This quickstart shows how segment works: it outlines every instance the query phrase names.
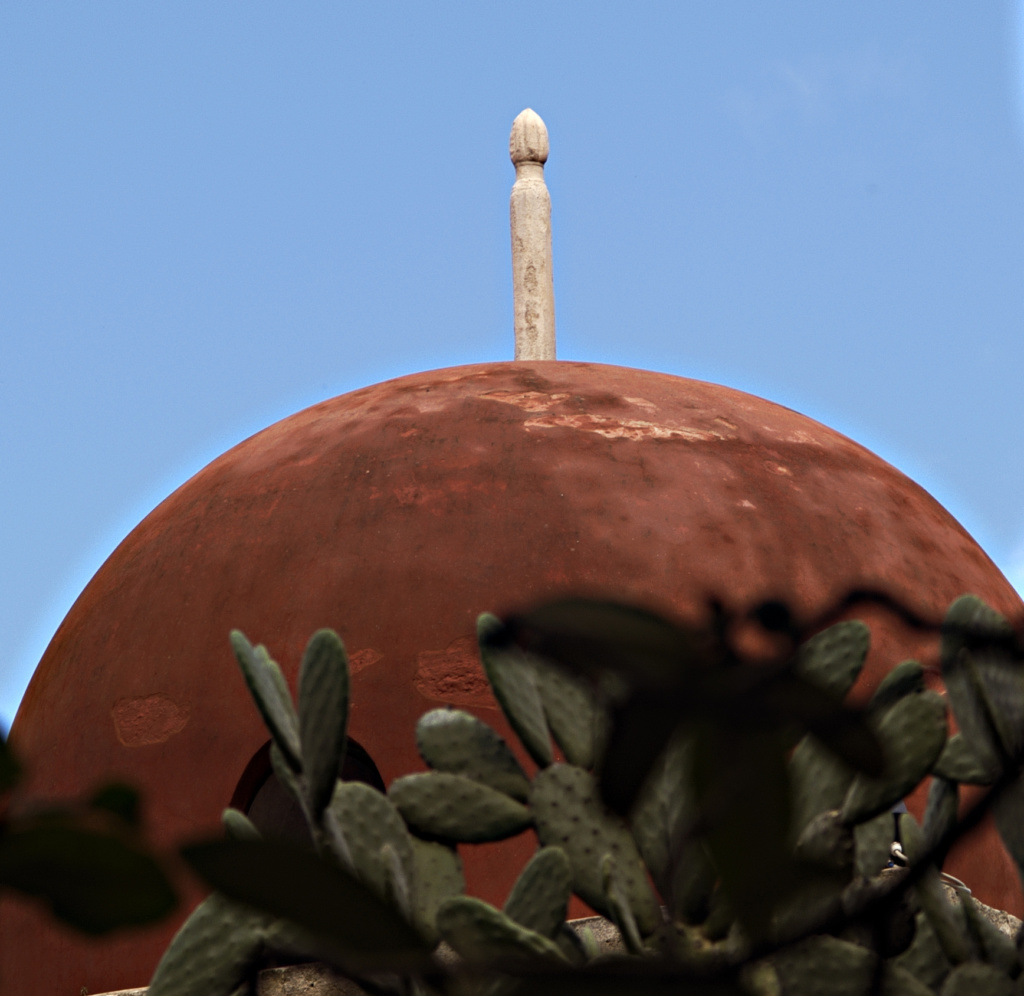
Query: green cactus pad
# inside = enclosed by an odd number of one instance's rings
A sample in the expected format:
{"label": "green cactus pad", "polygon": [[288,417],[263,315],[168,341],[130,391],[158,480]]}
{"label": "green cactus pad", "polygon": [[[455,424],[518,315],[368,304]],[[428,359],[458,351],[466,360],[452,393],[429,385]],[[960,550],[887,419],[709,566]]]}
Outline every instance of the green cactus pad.
{"label": "green cactus pad", "polygon": [[970,940],[962,914],[950,902],[937,872],[934,868],[928,870],[918,882],[914,889],[922,911],[926,916],[946,957],[951,964],[958,965],[971,959],[972,952]]}
{"label": "green cactus pad", "polygon": [[882,983],[880,996],[934,996],[934,991],[905,969],[889,961],[883,967]]}
{"label": "green cactus pad", "polygon": [[407,775],[394,781],[389,790],[389,797],[409,825],[420,833],[449,840],[474,843],[503,839],[523,831],[532,824],[529,809],[505,794],[464,776],[440,772]]}
{"label": "green cactus pad", "polygon": [[989,754],[987,764],[983,754],[979,754],[964,737],[962,733],[957,733],[948,739],[942,753],[932,770],[933,774],[951,781],[975,785],[990,785],[998,778],[999,770],[998,762]]}
{"label": "green cactus pad", "polygon": [[272,742],[270,750],[271,767],[280,782],[305,812],[307,803],[305,793],[303,789],[303,779],[289,764],[276,742]]}
{"label": "green cactus pad", "polygon": [[414,912],[412,899],[413,881],[403,865],[394,846],[389,842],[382,846],[379,858],[384,874],[384,898],[401,913],[406,922],[414,923]]}
{"label": "green cactus pad", "polygon": [[551,940],[517,923],[500,911],[478,899],[464,896],[455,896],[443,902],[437,912],[436,921],[438,930],[446,942],[469,964],[486,966],[495,962],[508,964],[545,962],[561,965],[569,964],[558,946]]}
{"label": "green cactus pad", "polygon": [[588,943],[584,934],[589,931],[592,938],[592,931],[585,927],[581,933],[577,933],[575,929],[567,923],[563,923],[555,937],[554,942],[569,962],[577,966],[582,966],[590,959]]}
{"label": "green cactus pad", "polygon": [[951,662],[970,641],[980,638],[997,644],[1006,639],[1012,637],[1013,629],[1006,617],[986,604],[983,600],[974,595],[964,595],[954,601],[944,618],[940,652],[944,662]]}
{"label": "green cactus pad", "polygon": [[646,936],[656,930],[661,921],[659,908],[648,884],[644,867],[633,838],[624,822],[606,810],[601,804],[595,780],[590,773],[571,765],[556,764],[540,772],[532,782],[530,800],[541,844],[562,848],[568,858],[572,874],[573,887],[577,894],[603,915],[611,915],[606,900],[600,862],[605,854],[611,854],[615,862],[619,882],[642,934]]}
{"label": "green cactus pad", "polygon": [[464,711],[453,709],[435,709],[421,717],[416,727],[416,741],[418,750],[426,763],[437,771],[463,775],[524,802],[528,795],[529,779],[505,742],[490,726]]}
{"label": "green cactus pad", "polygon": [[965,889],[958,888],[957,892],[966,924],[974,946],[980,959],[1005,973],[1016,976],[1021,968],[1016,945],[1012,939],[995,925],[988,917],[983,914],[969,892]]}
{"label": "green cactus pad", "polygon": [[[830,936],[816,936],[771,958],[784,996],[865,996],[872,991],[872,980],[877,967],[876,956],[867,948]],[[934,991],[909,972],[890,961],[881,966],[879,996],[934,996]]]}
{"label": "green cactus pad", "polygon": [[[974,596],[965,596],[955,601],[944,620],[940,654],[943,677],[957,723],[965,738],[988,769],[1000,766],[1000,757],[1014,753],[1019,747],[1024,724],[1024,670],[999,648],[998,644],[1012,636],[1012,627],[1004,617]],[[970,648],[972,641],[990,640],[995,646]]]}
{"label": "green cactus pad", "polygon": [[341,640],[332,630],[323,629],[316,632],[308,643],[301,662],[299,678],[299,728],[308,805],[312,818],[317,819],[330,802],[345,754],[349,699],[349,673],[346,652]]}
{"label": "green cactus pad", "polygon": [[785,996],[865,996],[869,991],[876,964],[876,956],[866,948],[833,937],[821,935],[813,937],[772,957],[771,961],[779,977]]}
{"label": "green cactus pad", "polygon": [[348,849],[354,873],[381,898],[388,898],[389,875],[383,853],[384,846],[390,846],[403,870],[407,884],[415,881],[415,870],[411,837],[401,816],[391,801],[374,788],[359,782],[339,782],[330,804],[330,811],[341,831]]}
{"label": "green cactus pad", "polygon": [[274,741],[293,770],[301,771],[301,753],[298,720],[288,687],[278,665],[270,657],[263,645],[254,648],[240,631],[234,629],[230,636],[231,645],[253,698]]}
{"label": "green cactus pad", "polygon": [[940,991],[940,996],[1015,996],[1016,988],[1013,982],[1007,974],[990,965],[976,962],[972,962],[957,966],[946,979]]}
{"label": "green cactus pad", "polygon": [[465,885],[461,861],[456,851],[438,842],[426,841],[412,836],[413,863],[415,867],[414,912],[414,922],[422,934],[431,941],[436,941],[439,937],[436,926],[436,911],[443,901],[464,891]]}
{"label": "green cactus pad", "polygon": [[781,986],[777,973],[768,960],[761,960],[747,963],[741,970],[740,975],[741,990],[751,996],[780,996]]}
{"label": "green cactus pad", "polygon": [[678,836],[696,816],[690,785],[690,760],[691,744],[686,740],[676,736],[649,775],[639,795],[632,812],[633,835],[643,859],[663,897],[668,895],[673,851]]}
{"label": "green cactus pad", "polygon": [[788,770],[790,783],[793,833],[797,836],[809,822],[821,812],[840,808],[854,778],[854,771],[811,735],[807,735],[797,745],[789,761]]}
{"label": "green cactus pad", "polygon": [[483,614],[478,618],[477,629],[483,667],[495,697],[526,750],[538,765],[543,767],[551,763],[553,759],[549,732],[536,676],[536,665],[530,657],[517,648],[513,647],[499,649],[492,645],[491,636],[502,628],[501,621],[491,614]]}
{"label": "green cactus pad", "polygon": [[272,919],[228,900],[215,892],[197,908],[176,934],[157,967],[148,990],[149,996],[231,996],[237,988],[254,975]]}
{"label": "green cactus pad", "polygon": [[543,847],[537,851],[520,874],[507,899],[503,910],[506,915],[519,924],[554,941],[564,922],[571,893],[571,870],[565,853],[559,847]]}
{"label": "green cactus pad", "polygon": [[956,823],[958,810],[958,783],[933,776],[929,790],[922,829],[928,846],[936,844]]}
{"label": "green cactus pad", "polygon": [[843,820],[849,824],[860,823],[890,808],[919,783],[937,760],[945,744],[947,730],[945,699],[936,692],[926,690],[908,693],[880,712],[875,719],[876,732],[882,744],[887,763],[885,772],[879,779],[858,775],[848,791],[841,808]]}
{"label": "green cactus pad", "polygon": [[222,813],[222,822],[227,836],[234,839],[244,840],[249,839],[259,839],[261,835],[255,826],[244,813],[228,806]]}
{"label": "green cactus pad", "polygon": [[795,851],[797,858],[825,868],[840,869],[849,868],[854,862],[854,838],[850,828],[841,822],[839,810],[827,810],[810,821],[797,839]]}
{"label": "green cactus pad", "polygon": [[589,769],[595,766],[599,742],[604,738],[604,714],[599,708],[592,689],[582,680],[567,673],[552,665],[541,663],[535,669],[535,677],[550,732],[569,763]]}
{"label": "green cactus pad", "polygon": [[902,849],[910,864],[918,862],[927,851],[927,842],[922,829],[912,814],[908,812],[898,814],[899,835],[902,845]]}
{"label": "green cactus pad", "polygon": [[952,967],[927,917],[922,911],[916,915],[914,940],[907,950],[892,960],[891,964],[908,972],[932,990],[937,990],[949,973]]}
{"label": "green cactus pad", "polygon": [[884,811],[873,818],[855,826],[853,830],[855,860],[854,865],[856,874],[865,879],[872,878],[888,865],[891,859],[891,849],[895,835],[895,822],[893,814],[889,811]]}
{"label": "green cactus pad", "polygon": [[868,706],[870,711],[880,713],[905,696],[925,690],[924,669],[917,660],[905,660],[892,669],[883,679],[874,692]]}
{"label": "green cactus pad", "polygon": [[691,789],[690,754],[692,746],[687,739],[678,736],[673,739],[647,779],[631,814],[632,832],[642,857],[660,894],[674,916],[680,917],[687,923],[701,922],[707,915],[712,888],[717,877],[701,841],[694,839],[683,839],[697,815]]}
{"label": "green cactus pad", "polygon": [[1018,775],[1001,793],[993,808],[996,827],[1007,849],[1020,870],[1024,870],[1024,775]]}
{"label": "green cactus pad", "polygon": [[605,905],[610,912],[610,918],[618,930],[627,951],[633,955],[641,955],[645,951],[636,920],[625,894],[616,866],[615,860],[611,854],[604,854],[600,863],[603,885]]}
{"label": "green cactus pad", "polygon": [[796,669],[799,674],[841,699],[849,692],[861,671],[870,646],[870,631],[862,621],[849,621],[836,624],[810,638],[799,647],[796,662]]}

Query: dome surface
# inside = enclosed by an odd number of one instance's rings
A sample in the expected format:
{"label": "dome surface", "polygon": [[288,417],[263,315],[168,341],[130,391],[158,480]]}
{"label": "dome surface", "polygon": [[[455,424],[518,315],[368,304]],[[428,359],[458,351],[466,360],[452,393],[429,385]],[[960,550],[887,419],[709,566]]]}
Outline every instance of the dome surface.
{"label": "dome surface", "polygon": [[[317,627],[333,626],[344,638],[354,671],[351,735],[369,754],[386,781],[422,767],[412,736],[419,715],[443,703],[468,708],[509,736],[480,672],[474,638],[475,616],[570,593],[613,597],[693,620],[711,594],[740,609],[766,596],[783,596],[803,613],[819,612],[852,587],[879,586],[936,619],[960,593],[973,592],[1016,619],[1023,609],[1017,594],[962,527],[918,486],[860,445],[793,411],[727,388],[657,373],[565,361],[485,364],[417,374],[366,388],[313,406],[268,428],[219,457],[165,500],[123,541],[82,593],[45,652],[14,723],[11,738],[26,761],[36,797],[78,796],[102,779],[120,777],[142,788],[153,837],[165,847],[212,831],[267,737],[227,644],[232,627],[267,645],[293,685],[305,641]],[[5,898],[2,905],[0,977],[11,992],[94,992],[144,984],[176,924],[89,944],[49,923],[29,907]],[[985,902],[1022,911],[1015,870],[988,831],[972,856],[948,866]],[[468,890],[500,904],[534,843],[527,839],[467,851]],[[877,613],[859,613],[872,624],[873,644],[861,689],[867,692],[893,664],[909,656],[935,658],[932,645]]]}

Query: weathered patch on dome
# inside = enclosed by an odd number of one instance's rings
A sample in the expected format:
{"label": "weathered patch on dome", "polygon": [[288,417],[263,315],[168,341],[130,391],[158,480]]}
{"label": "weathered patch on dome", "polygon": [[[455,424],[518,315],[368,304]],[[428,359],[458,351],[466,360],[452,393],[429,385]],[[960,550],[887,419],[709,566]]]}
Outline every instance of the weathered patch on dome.
{"label": "weathered patch on dome", "polygon": [[512,392],[507,391],[491,391],[478,395],[483,399],[513,405],[529,412],[547,411],[554,404],[570,397],[568,393],[547,394],[539,391]]}
{"label": "weathered patch on dome", "polygon": [[484,707],[494,707],[494,701],[481,665],[478,646],[476,638],[466,637],[455,640],[444,651],[422,651],[417,655],[416,688],[427,698],[450,705]]}
{"label": "weathered patch on dome", "polygon": [[[648,409],[657,410],[658,405],[646,399],[638,397],[628,397],[628,396],[623,399],[631,404]],[[735,425],[730,427],[735,428]]]}
{"label": "weathered patch on dome", "polygon": [[368,668],[382,660],[384,656],[380,651],[372,648],[368,648],[356,652],[349,655],[348,660],[349,669],[351,674],[356,674]]}
{"label": "weathered patch on dome", "polygon": [[638,441],[645,439],[669,439],[676,438],[696,442],[707,442],[727,438],[718,432],[675,426],[668,426],[648,421],[629,419],[621,419],[591,414],[558,415],[554,414],[529,419],[523,424],[526,429],[568,428],[595,433],[609,439],[622,438]]}
{"label": "weathered patch on dome", "polygon": [[119,743],[127,747],[137,747],[165,742],[182,730],[189,720],[190,710],[188,706],[182,706],[163,694],[158,693],[146,697],[118,699],[110,710]]}

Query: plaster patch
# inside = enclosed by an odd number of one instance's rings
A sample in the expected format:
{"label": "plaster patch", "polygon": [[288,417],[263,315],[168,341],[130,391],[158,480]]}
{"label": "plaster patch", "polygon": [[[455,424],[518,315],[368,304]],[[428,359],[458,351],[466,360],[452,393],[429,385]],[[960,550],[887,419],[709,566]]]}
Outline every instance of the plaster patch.
{"label": "plaster patch", "polygon": [[592,432],[609,439],[622,438],[637,441],[645,439],[669,439],[676,438],[699,443],[723,438],[722,434],[712,431],[664,425],[648,421],[615,418],[590,414],[571,415],[547,415],[527,420],[524,424],[525,429],[569,428],[579,431]]}
{"label": "plaster patch", "polygon": [[455,706],[494,707],[494,701],[481,664],[478,643],[473,637],[459,638],[442,651],[422,651],[417,656],[416,687],[426,698]]}
{"label": "plaster patch", "polygon": [[559,402],[567,399],[570,395],[566,393],[548,394],[535,391],[520,392],[502,391],[494,391],[480,394],[480,398],[513,405],[529,412],[537,412],[546,411]]}
{"label": "plaster patch", "polygon": [[372,666],[382,660],[384,656],[380,651],[372,648],[367,648],[349,655],[348,660],[349,670],[351,674],[355,674]]}
{"label": "plaster patch", "polygon": [[165,742],[182,730],[189,720],[190,710],[188,706],[182,706],[162,694],[154,694],[147,697],[118,699],[110,710],[118,740],[126,747],[137,747]]}

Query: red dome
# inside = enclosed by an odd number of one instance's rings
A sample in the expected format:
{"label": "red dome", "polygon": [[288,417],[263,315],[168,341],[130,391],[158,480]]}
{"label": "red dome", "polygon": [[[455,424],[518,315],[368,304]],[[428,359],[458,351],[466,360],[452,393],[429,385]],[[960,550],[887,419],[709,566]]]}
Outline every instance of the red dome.
{"label": "red dome", "polygon": [[[867,450],[799,414],[744,393],[667,375],[578,362],[489,363],[418,374],[353,392],[288,417],[225,453],[170,496],[127,537],[91,581],[52,640],[23,701],[11,734],[41,796],[79,795],[104,777],[122,777],[141,787],[156,840],[167,845],[214,830],[247,765],[267,738],[228,647],[228,631],[235,626],[269,647],[293,683],[303,646],[316,627],[332,626],[345,638],[354,671],[351,734],[370,754],[386,780],[421,767],[411,734],[418,715],[442,702],[463,705],[504,731],[477,664],[473,622],[481,610],[497,611],[566,593],[612,596],[691,618],[711,592],[737,608],[769,595],[783,595],[806,613],[822,609],[852,586],[881,586],[936,617],[961,593],[974,592],[1005,613],[1020,617],[1020,598],[962,527],[918,486]],[[168,925],[95,945],[49,926],[35,912],[4,900],[0,977],[10,992],[90,992],[144,983],[174,928]],[[984,862],[954,866],[982,900],[1023,912],[1015,869],[990,840]],[[862,684],[869,689],[894,662],[933,650],[890,620],[872,614],[873,648]],[[470,891],[500,903],[531,840],[502,845],[502,861],[482,850],[467,867]]]}

